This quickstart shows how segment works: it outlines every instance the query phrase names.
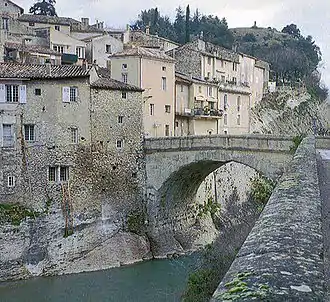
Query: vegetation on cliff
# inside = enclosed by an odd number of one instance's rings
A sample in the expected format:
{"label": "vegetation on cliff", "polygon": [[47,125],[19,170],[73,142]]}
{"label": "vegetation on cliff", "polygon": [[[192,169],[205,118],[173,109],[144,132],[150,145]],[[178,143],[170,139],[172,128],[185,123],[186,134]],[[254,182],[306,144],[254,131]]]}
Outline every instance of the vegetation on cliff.
{"label": "vegetation on cliff", "polygon": [[[200,268],[190,275],[187,284],[186,290],[183,296],[183,301],[188,302],[196,302],[209,301],[221,280],[228,270],[236,255],[269,198],[274,188],[275,183],[267,178],[260,175],[251,179],[249,192],[247,201],[241,204],[236,201],[232,212],[218,212],[218,217],[213,221],[220,232],[220,236],[216,239],[214,243],[205,247],[203,251],[203,259]],[[235,199],[237,194],[234,189],[231,199]],[[225,223],[229,221],[229,225]]]}
{"label": "vegetation on cliff", "polygon": [[36,212],[21,205],[17,204],[0,204],[0,224],[6,223],[10,223],[17,226],[24,220],[28,217],[31,218],[35,218],[41,214],[37,212]]}

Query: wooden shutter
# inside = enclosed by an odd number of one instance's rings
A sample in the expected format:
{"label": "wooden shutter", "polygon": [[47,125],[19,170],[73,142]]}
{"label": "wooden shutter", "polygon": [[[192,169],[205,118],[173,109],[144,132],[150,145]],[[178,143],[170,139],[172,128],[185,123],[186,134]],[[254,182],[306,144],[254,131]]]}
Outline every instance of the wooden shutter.
{"label": "wooden shutter", "polygon": [[0,103],[2,103],[6,102],[6,89],[5,84],[0,84]]}
{"label": "wooden shutter", "polygon": [[70,87],[63,87],[62,90],[62,101],[65,103],[70,103]]}
{"label": "wooden shutter", "polygon": [[26,85],[20,85],[19,88],[19,103],[25,104],[27,102],[26,99]]}

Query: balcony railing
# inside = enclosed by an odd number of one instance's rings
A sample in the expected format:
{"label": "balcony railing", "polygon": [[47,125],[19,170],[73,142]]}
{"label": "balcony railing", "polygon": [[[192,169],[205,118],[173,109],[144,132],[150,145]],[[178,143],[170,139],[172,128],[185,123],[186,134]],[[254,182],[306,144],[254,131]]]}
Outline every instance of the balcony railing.
{"label": "balcony railing", "polygon": [[192,109],[186,108],[182,111],[180,112],[176,112],[176,115],[182,116],[193,117],[213,117],[217,118],[222,117],[223,113],[223,110],[214,109],[210,109],[207,107],[203,107],[205,108],[196,108]]}

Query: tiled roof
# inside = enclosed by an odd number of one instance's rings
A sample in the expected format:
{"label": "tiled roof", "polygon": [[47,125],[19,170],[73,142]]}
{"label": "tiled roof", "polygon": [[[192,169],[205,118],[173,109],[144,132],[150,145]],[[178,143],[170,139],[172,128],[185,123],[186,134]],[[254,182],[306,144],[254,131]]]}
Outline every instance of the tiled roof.
{"label": "tiled roof", "polygon": [[111,73],[109,69],[102,67],[97,67],[96,71],[97,71],[98,76],[101,78],[111,78]]}
{"label": "tiled roof", "polygon": [[0,78],[19,78],[42,79],[51,79],[70,78],[89,77],[89,71],[80,66],[72,65],[58,65],[54,66],[40,65],[27,65],[12,63],[0,63]]}
{"label": "tiled roof", "polygon": [[18,19],[19,21],[26,22],[45,23],[51,24],[70,25],[74,24],[78,24],[81,22],[74,19],[67,17],[50,16],[40,15],[26,14],[22,14]]}
{"label": "tiled roof", "polygon": [[114,54],[109,57],[118,57],[135,56],[145,58],[150,58],[167,61],[171,62],[175,62],[175,60],[171,57],[167,55],[162,51],[155,49],[139,47],[134,47],[125,50],[121,52]]}
{"label": "tiled roof", "polygon": [[62,54],[49,48],[44,47],[37,45],[24,45],[24,47],[23,46],[23,45],[19,43],[7,42],[6,41],[5,46],[6,48],[13,49],[21,51],[24,49],[26,52],[35,53],[48,54],[52,55],[56,55],[60,56]]}
{"label": "tiled roof", "polygon": [[140,88],[135,86],[126,84],[122,82],[113,79],[107,78],[100,78],[91,84],[91,87],[96,88],[106,89],[113,90],[130,91],[134,91],[141,92],[144,90]]}

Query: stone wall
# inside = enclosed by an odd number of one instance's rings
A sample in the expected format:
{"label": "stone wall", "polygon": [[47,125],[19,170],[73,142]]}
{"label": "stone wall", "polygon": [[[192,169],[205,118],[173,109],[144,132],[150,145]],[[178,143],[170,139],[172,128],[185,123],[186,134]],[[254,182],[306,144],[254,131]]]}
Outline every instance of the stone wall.
{"label": "stone wall", "polygon": [[215,292],[212,301],[225,301],[235,299],[242,301],[249,301],[253,298],[274,301],[323,301],[324,296],[323,251],[323,243],[321,225],[321,204],[317,172],[315,145],[315,138],[306,138],[299,147],[287,171],[280,180],[262,214],[243,245],[231,267]]}
{"label": "stone wall", "polygon": [[[0,192],[0,204],[20,204],[35,210],[36,217],[23,220],[18,226],[2,221],[0,227],[0,280],[24,278],[34,276],[69,273],[102,269],[138,261],[150,257],[150,248],[148,239],[144,236],[145,210],[143,201],[144,195],[144,176],[142,132],[142,92],[127,92],[127,99],[121,99],[121,91],[90,88],[88,81],[83,79],[66,81],[32,81],[27,84],[27,104],[7,104],[3,106],[11,106],[11,110],[5,109],[3,114],[12,119],[16,132],[15,148],[0,148],[0,161],[1,167],[0,180],[2,184]],[[69,181],[50,181],[48,174],[49,166],[62,166],[69,167]],[[62,86],[78,86],[79,96],[77,102],[62,103]],[[24,123],[35,125],[36,142],[25,142],[21,130]],[[71,143],[70,127],[78,127],[79,139],[77,143]],[[7,188],[7,178],[10,174],[16,176],[15,188]],[[34,88],[41,88],[42,96],[34,96]],[[117,139],[122,139],[123,144],[122,148],[117,148]],[[118,115],[123,116],[123,123],[118,123]]]}

